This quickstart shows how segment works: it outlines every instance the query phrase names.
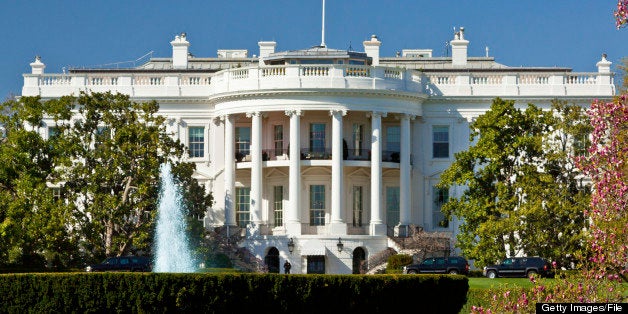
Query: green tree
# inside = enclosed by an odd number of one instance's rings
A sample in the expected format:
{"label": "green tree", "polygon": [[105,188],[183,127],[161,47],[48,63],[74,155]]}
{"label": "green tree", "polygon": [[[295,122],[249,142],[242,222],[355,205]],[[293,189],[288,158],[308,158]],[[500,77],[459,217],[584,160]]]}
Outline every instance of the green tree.
{"label": "green tree", "polygon": [[149,253],[152,243],[153,223],[155,219],[159,190],[159,165],[165,162],[172,162],[175,174],[190,202],[187,207],[191,216],[201,214],[211,203],[211,199],[191,176],[194,170],[194,164],[181,162],[185,152],[184,146],[165,132],[165,117],[158,115],[159,105],[154,101],[138,103],[130,101],[128,95],[105,93],[81,94],[76,100],[76,120],[65,127],[67,119],[60,123],[63,131],[58,137],[65,149],[66,156],[64,170],[58,179],[65,183],[65,195],[70,203],[77,204],[78,208],[74,211],[77,223],[76,230],[84,241],[82,249],[98,257],[125,254],[140,250]]}
{"label": "green tree", "polygon": [[[192,175],[195,170],[195,164],[184,162],[185,147],[166,133],[164,117],[158,115],[159,108],[156,102],[135,103],[126,95],[106,93],[81,94],[78,98],[69,96],[43,101],[38,97],[23,97],[18,100],[9,100],[0,105],[0,124],[2,132],[0,143],[0,219],[0,264],[11,264],[41,266],[47,261],[76,266],[82,265],[85,259],[93,260],[108,256],[126,254],[139,250],[150,252],[153,239],[153,225],[159,190],[159,165],[165,162],[173,162],[173,172],[184,193],[186,209],[189,217],[191,237],[197,244],[203,240],[204,230],[198,219],[211,204],[212,198]],[[41,137],[43,133],[48,133],[48,139]],[[43,122],[45,117],[48,121],[46,126]]]}
{"label": "green tree", "polygon": [[[39,133],[45,108],[38,97],[26,97],[18,100],[8,100],[0,105],[0,124],[2,128],[2,138],[0,142],[0,182],[0,264],[42,267],[45,261],[59,261],[64,264],[71,264],[71,259],[77,257],[76,238],[68,232],[67,226],[73,223],[71,212],[61,199],[53,197],[53,189],[48,187],[49,180],[55,169],[55,163],[59,156],[60,151],[53,142],[44,140]],[[56,100],[55,107],[64,102]]]}
{"label": "green tree", "polygon": [[554,101],[551,111],[545,111],[531,104],[524,109],[517,108],[514,102],[496,98],[488,111],[470,125],[472,145],[469,149],[455,154],[456,159],[449,168],[442,173],[439,187],[448,188],[457,185],[466,187],[463,194],[458,197],[452,197],[442,208],[449,220],[453,214],[463,219],[457,243],[467,258],[476,260],[476,265],[481,266],[514,254],[540,255],[568,265],[575,260],[574,253],[582,247],[583,209],[587,202],[587,191],[579,186],[578,171],[570,160],[574,150],[574,140],[586,133],[586,121],[581,108]]}

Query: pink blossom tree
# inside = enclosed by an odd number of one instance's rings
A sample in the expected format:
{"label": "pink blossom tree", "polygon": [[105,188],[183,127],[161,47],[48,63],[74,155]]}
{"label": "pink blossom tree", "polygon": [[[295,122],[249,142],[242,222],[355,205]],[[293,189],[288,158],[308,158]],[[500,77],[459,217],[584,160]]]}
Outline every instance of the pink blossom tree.
{"label": "pink blossom tree", "polygon": [[597,278],[610,276],[627,280],[626,271],[628,256],[628,213],[627,209],[628,199],[627,169],[628,145],[628,106],[627,101],[628,95],[617,96],[613,102],[593,102],[589,112],[593,129],[591,146],[589,150],[589,155],[577,161],[579,166],[592,181],[594,185],[590,208],[585,214],[591,220],[590,235],[590,269]]}
{"label": "pink blossom tree", "polygon": [[618,0],[617,7],[616,11],[614,12],[614,16],[616,20],[616,25],[618,29],[624,27],[628,24],[628,0]]}

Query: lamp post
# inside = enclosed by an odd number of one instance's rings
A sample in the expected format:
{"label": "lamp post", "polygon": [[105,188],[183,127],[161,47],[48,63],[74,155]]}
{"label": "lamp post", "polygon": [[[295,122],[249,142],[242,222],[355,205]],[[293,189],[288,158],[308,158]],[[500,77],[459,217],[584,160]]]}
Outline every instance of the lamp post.
{"label": "lamp post", "polygon": [[290,238],[288,244],[287,243],[288,249],[290,254],[292,254],[294,250],[294,245],[295,247],[294,243],[293,238]]}

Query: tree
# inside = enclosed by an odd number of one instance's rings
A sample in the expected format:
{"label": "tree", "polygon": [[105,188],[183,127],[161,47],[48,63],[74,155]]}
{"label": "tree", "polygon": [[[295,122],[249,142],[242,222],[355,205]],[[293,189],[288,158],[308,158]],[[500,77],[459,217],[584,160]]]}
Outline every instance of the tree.
{"label": "tree", "polygon": [[[172,162],[176,180],[181,185],[189,218],[191,238],[198,242],[202,241],[204,235],[203,228],[198,219],[211,204],[212,198],[192,176],[196,165],[184,161],[185,148],[178,140],[174,140],[166,132],[164,118],[157,114],[159,108],[156,102],[135,103],[130,101],[128,96],[108,93],[80,94],[79,98],[69,96],[43,101],[38,97],[23,97],[18,100],[10,100],[0,105],[0,125],[2,130],[0,144],[0,220],[0,264],[36,264],[39,268],[46,262],[55,261],[64,265],[81,266],[85,261],[110,256],[132,253],[139,250],[150,252],[159,191],[159,167],[161,163]],[[47,140],[41,136],[48,132]]]}
{"label": "tree", "polygon": [[617,29],[625,27],[628,23],[628,0],[618,0],[616,12],[615,10],[614,15],[616,21],[616,25]]}
{"label": "tree", "polygon": [[488,111],[470,125],[472,146],[467,150],[455,154],[455,162],[441,174],[440,188],[450,188],[456,185],[466,187],[460,197],[452,197],[442,208],[448,220],[454,215],[463,219],[456,244],[467,258],[474,259],[477,266],[489,264],[505,257],[523,253],[530,255],[541,255],[568,265],[576,260],[572,254],[583,246],[582,231],[584,220],[582,213],[587,201],[587,193],[577,180],[579,173],[570,160],[573,149],[571,142],[586,132],[584,113],[576,106],[568,106],[564,103],[554,102],[550,111],[544,111],[529,103],[524,110],[516,108],[514,102],[496,98]]}
{"label": "tree", "polygon": [[628,248],[628,122],[628,110],[627,95],[617,96],[613,102],[595,101],[592,105],[589,114],[593,128],[591,148],[589,150],[589,155],[578,159],[579,165],[594,182],[594,190],[591,202],[591,208],[586,213],[591,220],[589,243],[592,255],[590,259],[590,266],[595,275],[603,278],[608,275],[615,276],[628,280],[627,272]]}
{"label": "tree", "polygon": [[155,101],[139,103],[131,102],[128,95],[107,93],[83,93],[75,99],[77,119],[71,124],[66,116],[57,120],[57,126],[63,130],[57,137],[63,144],[67,157],[64,161],[63,171],[57,179],[64,184],[65,196],[69,202],[78,206],[74,212],[77,223],[74,229],[83,239],[83,249],[99,257],[125,254],[140,250],[149,253],[152,242],[152,231],[157,207],[160,163],[173,162],[174,172],[188,197],[193,197],[194,205],[187,206],[191,214],[199,214],[212,201],[191,177],[195,164],[181,162],[185,152],[184,146],[166,133],[165,118],[157,114],[159,107]]}
{"label": "tree", "polygon": [[[25,97],[18,100],[8,100],[0,105],[0,124],[2,128],[2,137],[0,141],[0,181],[0,264],[43,267],[45,262],[58,261],[63,264],[71,264],[71,260],[77,256],[76,239],[65,226],[72,224],[72,216],[67,206],[58,198],[54,198],[53,191],[47,184],[50,177],[55,172],[55,164],[61,152],[52,141],[44,140],[38,132],[42,123],[44,108],[38,97]],[[62,102],[56,101],[54,107],[58,108]]]}

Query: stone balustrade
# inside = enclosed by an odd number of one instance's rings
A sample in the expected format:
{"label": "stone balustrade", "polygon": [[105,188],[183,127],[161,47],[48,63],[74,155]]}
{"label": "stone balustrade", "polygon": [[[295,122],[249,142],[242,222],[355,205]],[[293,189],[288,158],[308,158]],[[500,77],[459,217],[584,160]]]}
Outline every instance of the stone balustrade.
{"label": "stone balustrade", "polygon": [[50,74],[24,74],[24,84],[22,95],[27,96],[39,95],[45,98],[57,97],[89,90],[96,92],[112,91],[128,94],[134,97],[208,97],[217,94],[260,90],[309,88],[307,89],[335,89],[395,90],[400,92],[423,93],[433,97],[444,96],[605,96],[614,94],[615,90],[612,73],[540,72],[475,72],[466,70],[458,72],[423,72],[398,68],[376,67],[353,65],[284,65],[278,66],[235,68],[212,73],[173,73],[169,72],[139,73],[130,72]]}

